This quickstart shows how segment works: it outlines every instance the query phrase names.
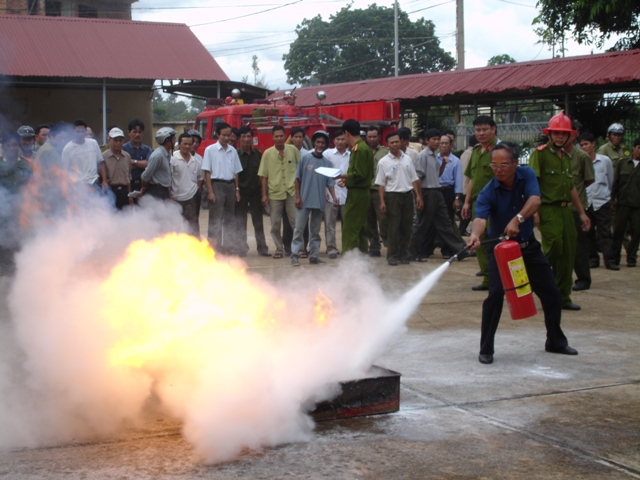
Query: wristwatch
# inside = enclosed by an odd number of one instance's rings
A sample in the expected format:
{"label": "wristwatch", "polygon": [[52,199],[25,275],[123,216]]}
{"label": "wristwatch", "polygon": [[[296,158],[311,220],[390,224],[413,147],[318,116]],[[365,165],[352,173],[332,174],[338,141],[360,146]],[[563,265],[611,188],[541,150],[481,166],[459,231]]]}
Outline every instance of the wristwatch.
{"label": "wristwatch", "polygon": [[523,223],[525,220],[525,219],[522,215],[518,213],[516,216],[518,219],[519,223]]}

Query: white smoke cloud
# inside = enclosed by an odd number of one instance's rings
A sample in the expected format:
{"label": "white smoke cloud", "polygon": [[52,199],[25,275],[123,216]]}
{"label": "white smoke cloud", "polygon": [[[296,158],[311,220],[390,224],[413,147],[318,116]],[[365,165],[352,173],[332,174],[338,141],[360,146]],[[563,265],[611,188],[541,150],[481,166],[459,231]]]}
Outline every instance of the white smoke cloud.
{"label": "white smoke cloud", "polygon": [[[95,203],[56,223],[39,227],[17,256],[17,271],[8,297],[9,311],[2,313],[0,368],[0,448],[43,445],[107,435],[130,423],[142,422],[143,409],[150,396],[157,396],[166,412],[183,422],[183,434],[204,461],[212,463],[234,459],[246,449],[255,450],[284,443],[309,440],[314,424],[308,414],[315,402],[337,394],[337,382],[362,377],[375,359],[404,327],[404,323],[422,298],[424,291],[398,303],[391,302],[370,273],[366,263],[348,255],[337,268],[292,269],[291,278],[273,283],[246,272],[247,284],[236,283],[230,274],[246,268],[240,260],[193,263],[185,252],[174,248],[162,258],[125,261],[131,270],[118,271],[133,241],[154,239],[168,232],[186,230],[177,208],[148,198],[139,209],[117,213]],[[108,355],[115,345],[128,341],[157,326],[186,327],[179,335],[167,339],[166,351],[161,348],[139,365],[115,365]],[[180,290],[184,301],[168,303],[148,286],[164,271],[171,289]],[[319,325],[315,312],[319,297],[327,306],[327,321]],[[267,320],[257,329],[243,326],[247,316],[256,314]],[[239,325],[217,322],[236,307]],[[115,306],[119,308],[116,323],[107,313]],[[233,304],[224,303],[231,294],[241,292]],[[107,280],[117,288],[106,292]],[[151,248],[152,243],[144,243],[142,250]]]}

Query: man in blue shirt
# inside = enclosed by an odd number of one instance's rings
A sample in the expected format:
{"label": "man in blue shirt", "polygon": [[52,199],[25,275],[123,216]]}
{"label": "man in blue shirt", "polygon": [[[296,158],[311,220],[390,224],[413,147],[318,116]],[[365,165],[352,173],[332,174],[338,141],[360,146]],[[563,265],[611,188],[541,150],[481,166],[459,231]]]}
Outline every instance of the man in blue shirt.
{"label": "man in blue shirt", "polygon": [[[539,297],[543,308],[547,333],[545,348],[546,352],[574,355],[579,353],[568,345],[568,341],[560,327],[561,315],[561,295],[554,278],[550,265],[533,233],[533,217],[541,203],[541,196],[535,173],[530,167],[518,167],[518,146],[509,142],[501,142],[490,151],[491,167],[495,176],[483,189],[479,194],[476,205],[476,214],[467,246],[474,250],[480,247],[480,237],[485,231],[488,219],[491,217],[488,235],[491,239],[506,234],[510,239],[519,242],[532,291]],[[504,292],[492,247],[486,249],[489,259],[489,293],[483,304],[480,348],[479,363],[489,364],[493,362],[494,338],[503,308]]]}
{"label": "man in blue shirt", "polygon": [[297,166],[295,183],[297,215],[295,221],[295,226],[292,243],[292,253],[291,257],[293,266],[299,266],[299,256],[304,247],[303,236],[306,225],[310,223],[310,245],[309,260],[311,264],[319,264],[326,263],[318,258],[321,243],[320,230],[328,191],[335,206],[339,205],[334,188],[335,180],[314,171],[319,167],[332,168],[332,163],[322,155],[329,144],[329,136],[327,132],[319,130],[313,134],[312,139],[314,150],[303,155]]}
{"label": "man in blue shirt", "polygon": [[128,125],[128,133],[130,140],[122,146],[122,149],[130,155],[131,159],[131,191],[141,190],[142,185],[141,176],[148,164],[149,158],[153,151],[150,147],[142,143],[142,139],[145,129],[144,123],[138,119],[132,119]]}

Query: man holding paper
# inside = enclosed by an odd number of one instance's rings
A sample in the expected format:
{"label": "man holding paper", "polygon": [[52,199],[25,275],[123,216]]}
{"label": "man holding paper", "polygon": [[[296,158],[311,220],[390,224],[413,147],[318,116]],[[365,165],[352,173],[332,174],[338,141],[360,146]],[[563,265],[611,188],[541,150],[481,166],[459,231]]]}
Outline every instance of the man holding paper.
{"label": "man holding paper", "polygon": [[314,264],[320,264],[325,263],[318,258],[320,247],[320,229],[324,211],[326,190],[329,190],[334,206],[339,205],[334,189],[335,181],[330,177],[319,172],[330,171],[331,162],[322,156],[329,143],[329,137],[327,132],[320,130],[313,133],[312,140],[314,151],[304,154],[297,166],[295,184],[296,196],[295,205],[297,209],[293,239],[291,261],[293,266],[299,266],[299,256],[304,244],[303,234],[310,217],[309,263]]}

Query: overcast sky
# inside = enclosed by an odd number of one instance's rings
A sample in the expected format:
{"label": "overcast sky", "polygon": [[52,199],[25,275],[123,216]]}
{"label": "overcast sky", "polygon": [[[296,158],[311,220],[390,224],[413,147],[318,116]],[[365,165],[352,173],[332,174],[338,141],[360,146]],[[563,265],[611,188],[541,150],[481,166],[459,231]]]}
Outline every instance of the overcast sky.
{"label": "overcast sky", "polygon": [[[290,43],[296,39],[295,28],[304,19],[320,14],[324,20],[351,2],[343,0],[241,0],[230,1],[212,0],[184,0],[178,3],[173,0],[140,0],[133,4],[133,20],[185,23],[212,54],[231,80],[238,81],[247,74],[252,81],[251,59],[254,54],[258,55],[260,68],[270,89],[283,88],[287,85],[282,55],[288,52]],[[539,40],[533,30],[532,22],[537,13],[536,0],[474,0],[465,2],[465,64],[467,68],[486,66],[488,59],[498,54],[507,54],[519,61],[525,61],[551,58],[552,54],[545,46],[535,43]],[[399,4],[401,9],[409,13],[412,20],[423,17],[434,22],[442,48],[456,58],[455,30],[456,0],[401,0]],[[567,56],[600,53],[589,46],[581,46],[569,40]],[[365,8],[372,2],[365,0],[353,0],[354,8]],[[382,0],[375,2],[380,6],[393,6],[393,0]],[[613,45],[613,39],[606,47]]]}

